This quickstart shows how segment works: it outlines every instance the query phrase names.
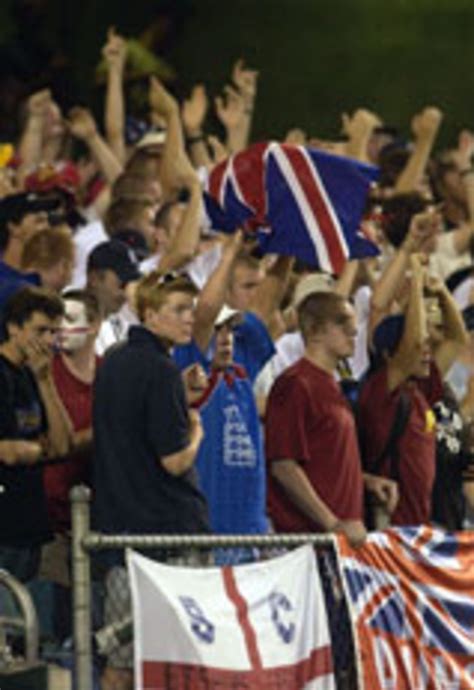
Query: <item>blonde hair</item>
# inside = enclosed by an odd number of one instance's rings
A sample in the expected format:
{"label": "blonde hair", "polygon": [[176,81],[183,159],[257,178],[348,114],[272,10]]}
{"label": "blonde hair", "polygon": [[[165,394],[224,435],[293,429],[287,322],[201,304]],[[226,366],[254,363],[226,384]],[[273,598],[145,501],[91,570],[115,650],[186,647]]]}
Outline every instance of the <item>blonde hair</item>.
{"label": "blonde hair", "polygon": [[158,271],[154,271],[140,279],[137,286],[134,298],[136,311],[141,322],[144,322],[146,309],[150,309],[158,311],[165,302],[167,297],[172,293],[179,292],[188,294],[195,297],[198,293],[198,290],[192,281],[186,275],[171,274],[163,274]]}
{"label": "blonde hair", "polygon": [[60,260],[74,261],[74,244],[69,226],[64,224],[51,228],[47,228],[38,232],[29,239],[24,245],[21,257],[21,268],[24,269],[34,268],[42,270],[47,270],[55,266]]}

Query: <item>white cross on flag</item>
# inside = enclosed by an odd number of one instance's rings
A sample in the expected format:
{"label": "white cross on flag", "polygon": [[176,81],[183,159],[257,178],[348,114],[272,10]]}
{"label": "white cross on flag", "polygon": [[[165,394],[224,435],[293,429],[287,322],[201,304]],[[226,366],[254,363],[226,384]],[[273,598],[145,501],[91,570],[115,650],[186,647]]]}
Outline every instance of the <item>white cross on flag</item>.
{"label": "white cross on flag", "polygon": [[132,592],[135,637],[135,686],[138,690],[334,690],[335,686],[325,604],[313,549],[309,546],[304,546],[288,554],[259,563],[219,568],[193,568],[164,565],[132,552],[127,555]]}

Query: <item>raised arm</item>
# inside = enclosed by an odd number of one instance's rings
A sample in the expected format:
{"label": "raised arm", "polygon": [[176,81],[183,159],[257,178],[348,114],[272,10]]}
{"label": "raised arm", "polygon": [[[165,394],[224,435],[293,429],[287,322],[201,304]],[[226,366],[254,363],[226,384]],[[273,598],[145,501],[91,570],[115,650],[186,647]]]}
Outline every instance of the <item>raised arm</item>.
{"label": "raised arm", "polygon": [[163,191],[165,200],[174,200],[183,188],[187,189],[189,193],[189,199],[180,224],[167,251],[161,259],[159,269],[162,274],[181,267],[193,258],[198,247],[200,232],[200,221],[202,205],[202,195],[200,183],[194,170],[185,152],[178,104],[157,79],[152,78],[150,82],[150,105],[154,112],[165,120],[167,127],[167,131],[160,171],[160,181]]}
{"label": "raised arm", "polygon": [[357,109],[351,118],[346,114],[342,115],[343,128],[343,132],[349,137],[345,149],[346,155],[363,162],[369,162],[368,151],[368,144],[374,129],[381,124],[381,120],[377,115],[366,109]]}
{"label": "raised arm", "polygon": [[474,135],[469,130],[463,130],[459,136],[457,149],[453,154],[453,158],[455,162],[464,187],[466,196],[467,214],[466,223],[451,232],[454,248],[458,254],[462,254],[470,249],[474,231],[474,169],[472,161],[472,157],[474,152]]}
{"label": "raised arm", "polygon": [[426,242],[430,242],[433,235],[437,233],[440,219],[438,214],[429,211],[413,216],[406,237],[374,286],[371,302],[371,310],[369,320],[369,331],[371,335],[380,321],[389,313],[393,303],[405,280],[405,276],[412,253],[423,251],[423,247]]}
{"label": "raised arm", "polygon": [[104,125],[108,145],[119,162],[124,164],[126,159],[126,152],[124,132],[125,128],[125,108],[123,88],[123,77],[127,56],[127,47],[125,39],[116,33],[112,26],[108,31],[107,41],[102,50],[102,54],[107,65],[107,76]]}
{"label": "raised arm", "polygon": [[[439,370],[443,375],[446,374],[458,356],[462,347],[467,345],[469,341],[469,337],[464,324],[463,318],[455,301],[444,283],[436,277],[431,276],[427,276],[426,281],[425,291],[433,296],[437,299],[441,311],[443,332],[442,339],[440,343],[434,347],[434,357]],[[430,321],[428,313],[428,323]]]}
{"label": "raised arm", "polygon": [[425,175],[427,165],[443,116],[439,109],[432,107],[427,107],[419,113],[415,115],[412,121],[412,131],[414,135],[414,143],[412,151],[407,163],[397,180],[395,186],[395,193],[401,193],[415,191],[419,189]]}
{"label": "raised arm", "polygon": [[258,72],[245,68],[242,60],[238,60],[234,65],[232,77],[236,88],[227,85],[224,89],[224,97],[216,97],[215,102],[216,112],[227,133],[226,147],[232,153],[236,153],[246,148],[249,142],[257,86]]}
{"label": "raised arm", "polygon": [[242,245],[243,235],[240,230],[226,239],[219,264],[209,278],[201,291],[197,303],[195,313],[195,320],[193,330],[193,338],[201,351],[206,352],[214,331],[214,322],[225,300],[235,260]]}
{"label": "raised arm", "polygon": [[206,91],[204,85],[198,84],[192,90],[190,97],[184,100],[182,106],[181,113],[189,154],[193,165],[197,168],[204,166],[209,167],[212,163],[207,149],[205,137],[203,130],[203,124],[208,108],[208,101]]}
{"label": "raised arm", "polygon": [[123,171],[123,167],[106,142],[98,132],[96,124],[92,115],[86,108],[76,107],[69,112],[68,127],[71,134],[85,143],[97,162],[108,183],[112,184]]}
{"label": "raised arm", "polygon": [[21,184],[30,171],[41,162],[41,155],[43,143],[43,129],[46,116],[51,100],[51,93],[49,89],[44,89],[33,94],[28,98],[26,106],[27,114],[26,119],[26,123],[19,142],[18,151],[20,159],[20,166],[17,177],[20,184]]}
{"label": "raised arm", "polygon": [[254,303],[251,309],[265,324],[269,328],[276,310],[278,309],[286,292],[291,272],[294,262],[294,258],[286,256],[277,256],[271,267],[267,271],[264,279],[260,284],[257,289]]}
{"label": "raised arm", "polygon": [[423,348],[428,340],[428,333],[425,306],[423,300],[424,268],[421,263],[419,255],[413,254],[410,259],[411,271],[409,297],[406,312],[402,337],[394,355],[388,359],[388,384],[389,390],[393,391],[404,381],[413,375]]}

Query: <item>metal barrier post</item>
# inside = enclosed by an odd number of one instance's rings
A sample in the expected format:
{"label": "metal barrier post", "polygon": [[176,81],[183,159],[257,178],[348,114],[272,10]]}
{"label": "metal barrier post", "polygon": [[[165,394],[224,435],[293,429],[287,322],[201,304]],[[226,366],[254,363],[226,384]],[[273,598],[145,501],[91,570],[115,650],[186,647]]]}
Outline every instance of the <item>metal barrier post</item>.
{"label": "metal barrier post", "polygon": [[14,618],[10,619],[3,617],[1,622],[23,628],[25,635],[25,661],[29,664],[37,664],[38,658],[39,638],[37,614],[30,594],[25,586],[5,570],[0,570],[0,584],[9,590],[14,596],[23,616],[22,624],[20,625],[19,619]]}
{"label": "metal barrier post", "polygon": [[74,631],[74,658],[76,690],[91,690],[93,681],[91,623],[91,577],[90,556],[88,551],[84,546],[84,540],[88,536],[90,527],[90,490],[84,486],[78,486],[73,488],[70,495],[72,506],[72,559]]}

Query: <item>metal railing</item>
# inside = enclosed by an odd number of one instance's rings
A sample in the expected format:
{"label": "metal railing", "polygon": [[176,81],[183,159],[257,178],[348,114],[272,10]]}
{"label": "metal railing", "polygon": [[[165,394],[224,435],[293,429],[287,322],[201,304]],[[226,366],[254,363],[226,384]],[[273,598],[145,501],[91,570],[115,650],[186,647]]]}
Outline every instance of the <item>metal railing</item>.
{"label": "metal railing", "polygon": [[24,659],[27,664],[33,664],[38,661],[39,639],[39,629],[36,611],[30,593],[26,587],[8,572],[0,569],[0,586],[8,590],[13,596],[21,613],[21,617],[11,616],[0,616],[0,633],[2,637],[0,641],[0,648],[4,650],[7,648],[5,629],[14,627],[20,629],[24,634],[25,638]]}
{"label": "metal railing", "polygon": [[[91,575],[91,553],[104,550],[134,548],[139,549],[164,549],[168,550],[189,549],[242,548],[246,547],[273,550],[282,548],[286,549],[308,544],[320,547],[334,547],[335,540],[333,535],[303,534],[252,535],[108,535],[90,531],[90,490],[83,486],[78,486],[71,491],[73,536],[72,545],[74,647],[75,667],[75,690],[91,690],[93,674],[93,637],[91,627],[92,616]],[[106,647],[111,634],[117,631],[104,629],[98,637],[98,645]],[[352,627],[346,614],[350,632],[351,655],[353,656]],[[356,687],[352,685],[342,684],[338,687]],[[130,621],[125,621],[125,625],[130,626]]]}

